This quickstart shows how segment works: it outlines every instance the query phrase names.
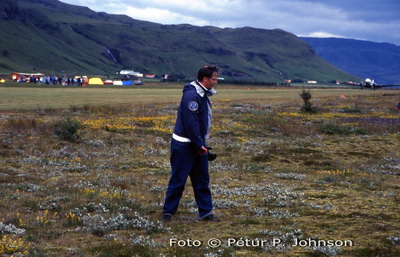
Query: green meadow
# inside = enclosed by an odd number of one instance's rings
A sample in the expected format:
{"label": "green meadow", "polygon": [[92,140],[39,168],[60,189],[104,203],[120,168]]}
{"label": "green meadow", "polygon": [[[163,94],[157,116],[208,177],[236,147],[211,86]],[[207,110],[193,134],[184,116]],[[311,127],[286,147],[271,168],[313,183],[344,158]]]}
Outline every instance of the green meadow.
{"label": "green meadow", "polygon": [[[155,83],[148,83],[144,86],[100,86],[92,85],[85,87],[72,87],[53,85],[45,85],[39,86],[27,84],[11,83],[0,88],[0,109],[24,109],[47,108],[67,108],[73,106],[87,106],[133,104],[147,104],[179,102],[182,88],[182,84],[171,83],[167,84]],[[229,100],[240,100],[251,101],[255,100],[266,101],[272,100],[277,101],[301,101],[298,94],[302,87],[292,88],[275,88],[259,86],[241,86],[217,85],[218,93],[214,99]],[[333,88],[322,89],[314,89],[313,92],[314,97],[340,96],[342,94],[350,96],[355,95],[363,95],[380,94],[382,91],[356,90],[349,90],[345,88]]]}
{"label": "green meadow", "polygon": [[222,221],[218,223],[199,222],[190,180],[187,185],[177,214],[170,223],[161,223],[161,211],[170,172],[169,155],[169,144],[183,85],[148,83],[144,86],[122,87],[102,86],[76,87],[0,85],[0,256],[325,256],[400,256],[400,112],[393,107],[400,101],[400,91],[391,90],[362,90],[342,88],[309,88],[314,113],[300,112],[304,103],[300,95],[302,88],[217,85],[218,94],[213,97],[214,118],[211,138],[209,142],[218,158],[209,164],[215,213]]}

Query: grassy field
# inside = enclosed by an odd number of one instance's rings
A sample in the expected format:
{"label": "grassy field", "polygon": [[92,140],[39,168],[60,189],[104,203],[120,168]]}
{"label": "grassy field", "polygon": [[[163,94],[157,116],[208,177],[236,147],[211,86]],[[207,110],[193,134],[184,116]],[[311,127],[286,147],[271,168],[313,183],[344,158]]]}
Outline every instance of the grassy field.
{"label": "grassy field", "polygon": [[[130,87],[114,86],[103,86],[71,87],[47,85],[38,86],[27,84],[14,83],[0,87],[0,109],[29,109],[52,108],[67,108],[72,106],[83,107],[81,106],[108,105],[170,103],[179,102],[182,88],[182,84],[174,84],[148,83],[144,86],[134,86]],[[242,86],[238,87],[226,85],[219,85],[219,94],[215,96],[215,100],[244,100],[248,101],[259,100],[297,101],[301,101],[299,94],[300,89],[261,87],[263,86]],[[331,88],[327,89],[314,89],[313,92],[315,98],[331,96],[339,96],[343,94],[348,96],[357,95],[362,95],[381,94],[381,91],[357,90],[342,88]]]}
{"label": "grassy field", "polygon": [[0,87],[0,200],[0,255],[29,256],[337,256],[400,256],[400,244],[400,114],[393,106],[399,102],[400,92],[387,90],[311,89],[311,102],[316,109],[316,114],[300,113],[303,102],[299,95],[301,89],[280,88],[217,86],[219,94],[213,97],[214,115],[212,137],[209,143],[218,155],[218,159],[210,163],[211,185],[216,215],[222,219],[220,223],[197,222],[197,210],[189,180],[178,213],[169,224],[160,223],[161,211],[170,171],[169,160],[169,143],[181,92],[181,85],[151,86],[132,88],[89,87],[85,88],[47,87],[38,88],[7,86]]}

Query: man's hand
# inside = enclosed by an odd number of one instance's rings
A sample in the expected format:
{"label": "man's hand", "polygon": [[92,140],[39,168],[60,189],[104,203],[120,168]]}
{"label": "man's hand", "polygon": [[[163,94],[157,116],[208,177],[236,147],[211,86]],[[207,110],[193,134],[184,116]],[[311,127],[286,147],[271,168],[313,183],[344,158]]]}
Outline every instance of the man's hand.
{"label": "man's hand", "polygon": [[204,154],[205,156],[208,152],[208,151],[203,145],[200,150],[199,149],[198,153],[203,156]]}

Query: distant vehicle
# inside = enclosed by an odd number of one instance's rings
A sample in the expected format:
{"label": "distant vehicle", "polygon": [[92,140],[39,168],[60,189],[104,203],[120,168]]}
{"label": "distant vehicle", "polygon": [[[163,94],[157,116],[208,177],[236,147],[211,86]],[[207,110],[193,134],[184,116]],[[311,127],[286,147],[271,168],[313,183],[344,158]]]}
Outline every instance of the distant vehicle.
{"label": "distant vehicle", "polygon": [[399,85],[387,85],[379,84],[375,83],[375,81],[371,79],[367,78],[359,84],[357,85],[359,85],[361,89],[368,87],[372,89],[370,90],[374,90],[380,88],[386,88],[384,87],[391,88],[398,88]]}
{"label": "distant vehicle", "polygon": [[114,81],[113,83],[113,80],[106,80],[102,82],[105,84],[112,85],[113,85]]}
{"label": "distant vehicle", "polygon": [[136,80],[134,80],[133,83],[135,85],[143,85],[143,84],[142,80],[138,79]]}
{"label": "distant vehicle", "polygon": [[135,77],[143,77],[143,73],[137,72],[138,71],[128,70],[122,70],[118,73],[121,75],[123,75]]}
{"label": "distant vehicle", "polygon": [[348,81],[343,84],[352,85],[357,85],[357,83],[353,81]]}
{"label": "distant vehicle", "polygon": [[360,82],[358,85],[359,85],[361,89],[368,87],[372,89],[370,90],[375,90],[375,89],[383,87],[381,86],[383,85],[376,84],[374,80],[369,78],[364,79],[366,80]]}
{"label": "distant vehicle", "polygon": [[391,87],[388,85],[383,85],[375,83],[375,82],[373,79],[367,78],[364,80],[363,80],[359,83],[358,83],[351,81],[342,82],[336,81],[336,84],[341,84],[353,86],[357,86],[361,89],[367,88],[371,88],[371,90],[375,90],[378,88],[387,87]]}
{"label": "distant vehicle", "polygon": [[352,81],[342,82],[338,82],[337,80],[336,84],[343,84],[353,86],[357,86],[361,88],[359,89],[370,88],[372,89],[370,90],[375,90],[378,88],[387,87],[380,84],[375,83],[375,82],[373,79],[367,78],[364,80],[363,80],[359,83],[357,83]]}

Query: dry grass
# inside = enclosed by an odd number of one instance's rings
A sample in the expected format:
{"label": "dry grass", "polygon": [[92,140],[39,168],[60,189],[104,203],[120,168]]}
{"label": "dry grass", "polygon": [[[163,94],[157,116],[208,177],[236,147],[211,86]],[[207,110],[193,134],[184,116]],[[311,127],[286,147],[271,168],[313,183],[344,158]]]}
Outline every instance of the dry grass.
{"label": "dry grass", "polygon": [[[399,114],[390,108],[398,101],[399,93],[386,94],[365,91],[359,96],[351,91],[354,96],[339,99],[318,91],[311,100],[319,111],[316,115],[298,114],[302,103],[297,90],[290,93],[294,98],[278,97],[278,93],[250,100],[234,89],[231,93],[222,91],[214,100],[214,128],[210,142],[219,158],[210,164],[215,212],[223,221],[219,223],[207,224],[196,221],[197,210],[189,180],[177,215],[170,224],[159,223],[165,191],[169,177],[169,143],[177,105],[161,101],[156,104],[74,105],[64,109],[52,108],[37,108],[21,111],[2,111],[0,123],[1,138],[0,197],[0,253],[34,256],[267,256],[399,256],[400,153]],[[83,124],[78,142],[61,141],[53,132],[54,123],[72,116]],[[351,239],[353,246],[332,247],[290,246],[296,238],[306,240],[333,240],[337,243]],[[264,240],[265,244],[261,247],[240,244],[228,245],[229,239],[255,243]],[[210,238],[219,238],[223,244],[216,248],[206,247]],[[199,247],[188,247],[189,240],[199,240],[203,244]],[[176,237],[183,246],[169,244]],[[272,245],[274,238],[282,243]],[[11,243],[17,247],[5,249]]]}

